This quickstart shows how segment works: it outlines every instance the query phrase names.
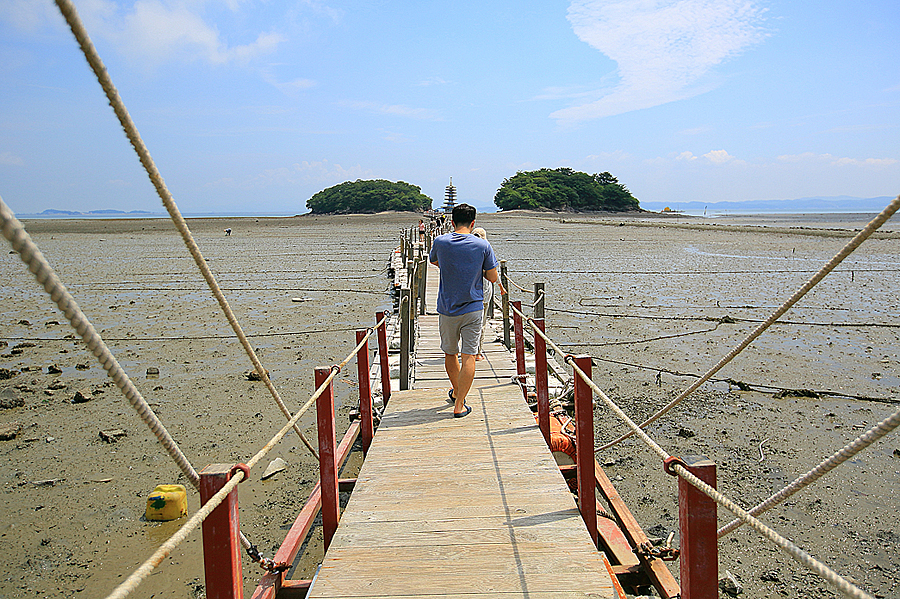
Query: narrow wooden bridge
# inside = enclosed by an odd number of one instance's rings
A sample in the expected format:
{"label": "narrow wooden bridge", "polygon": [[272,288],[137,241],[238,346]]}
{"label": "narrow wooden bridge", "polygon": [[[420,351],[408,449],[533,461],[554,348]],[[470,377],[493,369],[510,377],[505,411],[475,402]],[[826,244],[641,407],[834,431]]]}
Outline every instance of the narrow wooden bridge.
{"label": "narrow wooden bridge", "polygon": [[[512,376],[517,373],[509,353],[499,342],[486,344],[486,360],[478,363],[475,383],[466,401],[474,411],[463,419],[452,418],[453,406],[446,401],[449,385],[444,370],[436,312],[418,318],[414,390],[393,393],[309,596],[313,598],[364,597],[480,596],[549,598],[558,597],[617,597],[611,573],[591,539],[574,500]],[[428,273],[426,304],[433,311],[438,287],[438,271],[432,267]]]}

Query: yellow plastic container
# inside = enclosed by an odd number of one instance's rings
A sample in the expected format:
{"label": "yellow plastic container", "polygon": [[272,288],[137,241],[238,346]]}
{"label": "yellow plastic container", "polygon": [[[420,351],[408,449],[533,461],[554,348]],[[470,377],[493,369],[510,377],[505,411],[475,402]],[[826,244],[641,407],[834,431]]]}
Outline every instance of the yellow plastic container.
{"label": "yellow plastic container", "polygon": [[145,514],[146,520],[165,521],[174,520],[187,515],[187,500],[185,486],[176,484],[163,484],[156,487],[147,498],[147,504]]}

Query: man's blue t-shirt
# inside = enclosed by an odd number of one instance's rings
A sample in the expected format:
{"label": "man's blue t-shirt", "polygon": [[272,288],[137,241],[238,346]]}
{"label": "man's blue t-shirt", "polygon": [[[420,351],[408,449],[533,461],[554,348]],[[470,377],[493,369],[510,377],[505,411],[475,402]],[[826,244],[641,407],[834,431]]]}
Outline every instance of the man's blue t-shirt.
{"label": "man's blue t-shirt", "polygon": [[429,262],[437,262],[440,269],[440,283],[437,306],[437,311],[441,314],[449,316],[457,316],[483,309],[483,272],[497,267],[498,263],[491,246],[487,241],[473,235],[453,232],[435,237],[429,256]]}

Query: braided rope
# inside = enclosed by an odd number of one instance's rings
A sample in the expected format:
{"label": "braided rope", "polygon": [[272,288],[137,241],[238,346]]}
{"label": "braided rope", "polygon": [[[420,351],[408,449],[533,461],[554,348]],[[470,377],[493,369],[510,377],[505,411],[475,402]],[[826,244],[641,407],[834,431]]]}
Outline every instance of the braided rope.
{"label": "braided rope", "polygon": [[783,550],[796,561],[818,575],[841,591],[844,595],[856,599],[875,599],[873,596],[860,589],[814,558],[806,552],[755,518],[732,501],[695,476],[679,464],[675,463],[672,468],[680,476],[717,503],[735,514],[744,522]]}
{"label": "braided rope", "polygon": [[[673,469],[676,473],[709,497],[736,515],[755,530],[774,543],[798,562],[817,574],[849,597],[857,599],[875,599],[858,588],[798,547],[765,525],[732,501],[699,479],[678,463],[674,463]],[[671,457],[664,449],[651,438],[617,405],[574,363],[574,357],[566,354],[565,361],[573,368],[573,372],[583,380],[627,425],[642,440],[664,461]],[[555,345],[538,328],[533,326],[532,330],[556,349]],[[513,307],[514,311],[527,320],[532,320]]]}
{"label": "braided rope", "polygon": [[[164,543],[140,566],[124,581],[105,598],[108,599],[122,599],[136,589],[168,555],[198,527],[212,511],[222,503],[230,492],[245,478],[244,470],[237,469],[230,480],[214,495],[174,534]],[[365,336],[341,363],[332,367],[331,371],[305,404],[300,409],[246,464],[248,470],[260,462],[290,431],[318,398],[322,395],[343,367],[349,363],[386,319],[386,315],[374,328],[370,328]]]}
{"label": "braided rope", "polygon": [[[781,490],[748,511],[751,515],[756,516],[779,504],[798,491],[812,483],[831,470],[843,463],[895,429],[900,425],[900,410],[893,414],[873,427],[811,470],[796,479]],[[721,537],[731,532],[744,523],[737,519],[718,529],[717,536]]]}
{"label": "braided rope", "polygon": [[[189,229],[127,110],[117,91],[83,25],[71,0],[54,0],[67,22],[89,64],[105,93],[123,129],[188,249],[255,369],[284,415],[290,420],[291,414],[270,379],[238,322],[224,295],[201,253]],[[313,456],[318,459],[316,451],[298,427],[294,427],[295,431]]]}
{"label": "braided rope", "polygon": [[64,285],[25,229],[0,197],[0,220],[2,224],[2,233],[36,279],[62,312],[96,358],[141,418],[147,425],[184,474],[196,488],[199,484],[199,476],[179,447],[150,407],[84,313]]}
{"label": "braided rope", "polygon": [[[645,427],[665,414],[699,388],[740,353],[785,313],[867,239],[900,208],[900,196],[897,196],[884,210],[873,219],[809,280],[805,283],[785,302],[731,351],[686,389],[661,409],[642,423],[640,427]],[[597,451],[606,450],[629,437],[634,433],[627,433],[600,447]]]}

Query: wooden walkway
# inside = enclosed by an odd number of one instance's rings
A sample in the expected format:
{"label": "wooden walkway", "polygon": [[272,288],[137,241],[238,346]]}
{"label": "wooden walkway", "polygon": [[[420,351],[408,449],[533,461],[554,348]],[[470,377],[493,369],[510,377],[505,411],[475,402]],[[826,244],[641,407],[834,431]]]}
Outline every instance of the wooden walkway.
{"label": "wooden walkway", "polygon": [[[549,599],[566,597],[617,598],[602,556],[594,547],[574,501],[520,391],[510,378],[516,372],[509,353],[497,342],[486,344],[487,361],[478,362],[476,381],[466,401],[474,411],[463,419],[452,418],[453,407],[445,401],[448,385],[438,341],[437,314],[418,318],[419,338],[416,348],[415,389],[393,394],[309,596],[314,598],[488,597]],[[429,267],[426,304],[431,311],[436,304],[437,269]]]}

